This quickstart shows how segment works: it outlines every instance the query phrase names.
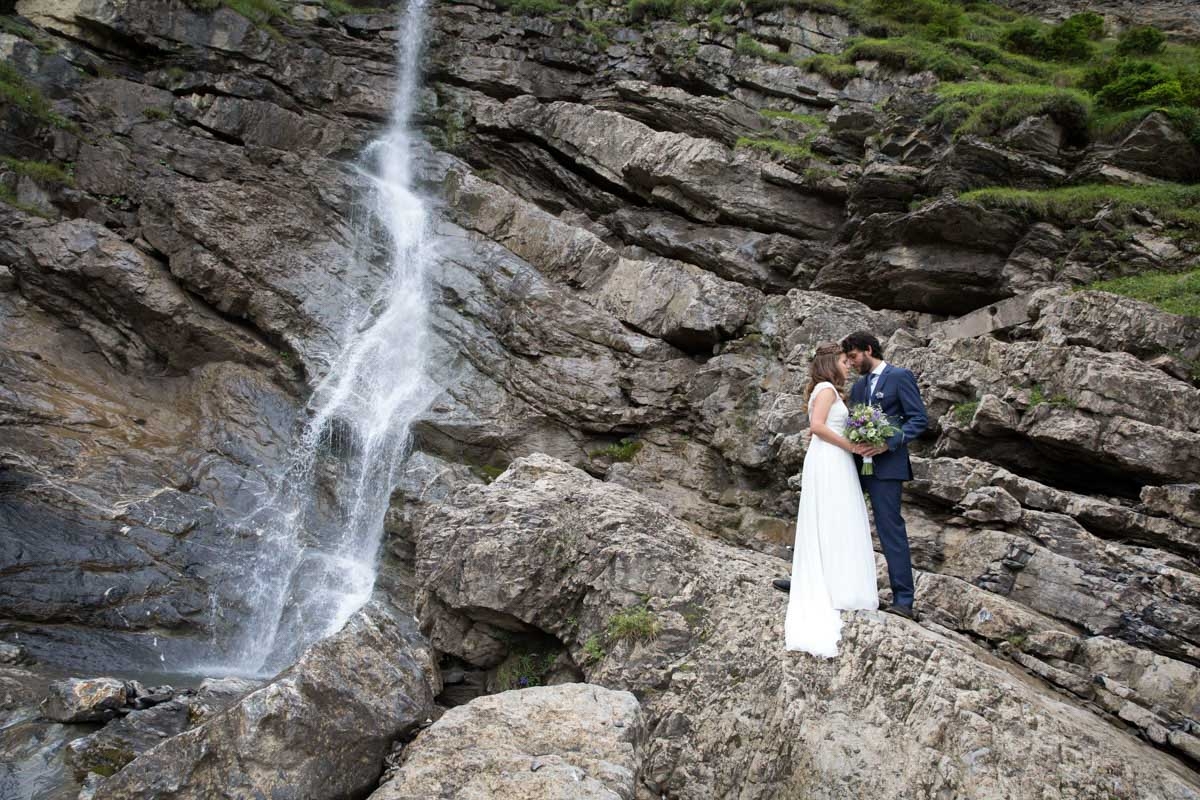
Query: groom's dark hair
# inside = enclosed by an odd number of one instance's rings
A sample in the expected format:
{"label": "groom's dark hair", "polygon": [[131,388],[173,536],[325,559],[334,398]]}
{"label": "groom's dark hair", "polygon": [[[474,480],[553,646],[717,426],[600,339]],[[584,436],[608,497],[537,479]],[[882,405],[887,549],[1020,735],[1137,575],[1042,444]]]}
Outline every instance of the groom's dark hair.
{"label": "groom's dark hair", "polygon": [[877,359],[883,359],[883,350],[878,338],[868,331],[857,331],[844,338],[841,343],[844,352],[848,353],[853,350],[858,350],[865,353],[869,351],[872,356]]}

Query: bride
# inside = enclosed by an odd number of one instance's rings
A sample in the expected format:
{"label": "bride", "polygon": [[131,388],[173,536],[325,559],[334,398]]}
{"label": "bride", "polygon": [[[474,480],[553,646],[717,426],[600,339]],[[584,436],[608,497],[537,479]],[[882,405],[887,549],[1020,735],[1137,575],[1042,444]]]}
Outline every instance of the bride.
{"label": "bride", "polygon": [[840,345],[832,343],[819,344],[811,365],[807,390],[812,438],[804,462],[785,634],[786,648],[823,657],[836,657],[842,626],[839,609],[876,609],[878,605],[875,564],[867,512],[853,455],[858,447],[843,436],[848,410],[840,389],[846,383],[849,367]]}

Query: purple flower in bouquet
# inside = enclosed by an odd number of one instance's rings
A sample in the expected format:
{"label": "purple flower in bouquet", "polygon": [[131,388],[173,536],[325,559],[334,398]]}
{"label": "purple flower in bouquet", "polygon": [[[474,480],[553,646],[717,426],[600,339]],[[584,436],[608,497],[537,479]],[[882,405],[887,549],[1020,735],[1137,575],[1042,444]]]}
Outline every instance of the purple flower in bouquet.
{"label": "purple flower in bouquet", "polygon": [[[866,444],[878,447],[884,445],[899,429],[892,425],[888,417],[879,406],[867,404],[855,404],[849,411],[846,426],[846,436],[849,441],[858,444]],[[863,459],[861,475],[873,475],[873,459],[866,455]]]}

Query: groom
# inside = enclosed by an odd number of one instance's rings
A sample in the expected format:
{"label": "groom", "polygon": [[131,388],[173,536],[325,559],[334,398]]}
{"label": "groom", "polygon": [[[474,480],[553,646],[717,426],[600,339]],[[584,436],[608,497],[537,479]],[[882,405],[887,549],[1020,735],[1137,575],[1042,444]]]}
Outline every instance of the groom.
{"label": "groom", "polygon": [[[894,602],[885,610],[915,620],[913,611],[914,583],[906,526],[901,513],[902,484],[913,477],[906,444],[921,435],[927,427],[927,415],[914,375],[908,370],[884,362],[882,346],[873,334],[861,330],[848,336],[841,343],[848,360],[862,375],[852,388],[850,398],[852,404],[867,403],[879,406],[899,430],[885,445],[864,451],[873,458],[874,475],[860,477],[862,487],[870,497],[880,544],[887,562]],[[780,578],[773,581],[774,586],[784,591],[790,590],[790,578]],[[856,464],[861,465],[861,457],[855,455]]]}
{"label": "groom", "polygon": [[[912,371],[888,364],[883,358],[883,351],[878,339],[871,332],[861,331],[850,334],[842,342],[842,348],[850,362],[862,376],[851,389],[851,404],[864,403],[879,406],[899,430],[883,445],[866,451],[873,459],[873,475],[859,477],[871,501],[879,541],[887,563],[893,598],[889,611],[913,619],[914,583],[907,532],[901,509],[903,483],[913,477],[907,445],[925,431],[929,420]],[[855,456],[856,463],[861,465],[861,457]]]}

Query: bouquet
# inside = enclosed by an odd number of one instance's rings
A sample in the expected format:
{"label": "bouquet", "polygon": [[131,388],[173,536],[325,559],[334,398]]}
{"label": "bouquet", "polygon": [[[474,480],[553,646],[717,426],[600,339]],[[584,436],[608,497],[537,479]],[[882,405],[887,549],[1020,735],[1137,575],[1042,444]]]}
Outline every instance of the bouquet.
{"label": "bouquet", "polygon": [[[899,430],[892,424],[879,406],[859,403],[850,409],[846,425],[846,438],[853,443],[881,446]],[[873,459],[869,456],[864,456],[862,465],[861,474],[866,476],[873,475]]]}

